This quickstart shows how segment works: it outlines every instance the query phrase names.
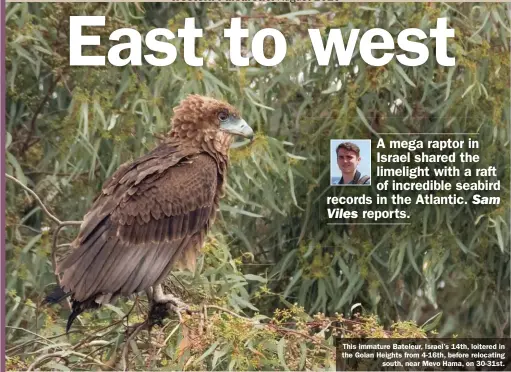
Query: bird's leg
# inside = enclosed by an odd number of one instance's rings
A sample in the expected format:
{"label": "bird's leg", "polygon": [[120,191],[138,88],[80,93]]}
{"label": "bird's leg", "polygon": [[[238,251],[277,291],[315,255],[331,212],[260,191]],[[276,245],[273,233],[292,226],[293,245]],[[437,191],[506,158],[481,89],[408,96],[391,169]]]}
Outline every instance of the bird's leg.
{"label": "bird's leg", "polygon": [[[127,336],[131,336],[135,331],[139,331],[143,329],[150,329],[150,328],[152,324],[152,321],[149,316],[145,321],[128,326],[127,325],[126,334]],[[150,287],[146,290],[145,291],[148,298],[149,306],[152,307],[154,299],[153,298],[153,291],[151,287]]]}
{"label": "bird's leg", "polygon": [[180,311],[186,311],[187,313],[191,313],[190,307],[177,297],[170,294],[164,294],[161,284],[157,284],[159,285],[154,286],[153,295],[154,301],[157,303],[166,304],[180,316]]}
{"label": "bird's leg", "polygon": [[152,303],[154,299],[153,293],[153,289],[154,288],[150,287],[149,288],[145,290],[148,300],[148,302],[151,304]]}
{"label": "bird's leg", "polygon": [[188,308],[188,306],[182,301],[177,297],[176,297],[171,294],[164,294],[163,291],[161,284],[157,284],[159,285],[154,286],[153,296],[155,302],[160,303],[171,303],[175,306],[176,306],[180,308]]}

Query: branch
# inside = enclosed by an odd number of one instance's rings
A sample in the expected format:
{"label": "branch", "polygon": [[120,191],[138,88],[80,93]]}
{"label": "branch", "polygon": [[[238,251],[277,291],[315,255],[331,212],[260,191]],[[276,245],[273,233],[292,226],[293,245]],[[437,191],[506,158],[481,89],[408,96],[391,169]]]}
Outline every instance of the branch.
{"label": "branch", "polygon": [[204,306],[206,310],[210,308],[216,309],[229,314],[235,317],[239,318],[248,322],[255,323],[259,323],[259,322],[246,317],[240,315],[232,311],[222,307],[215,305],[206,305]]}
{"label": "branch", "polygon": [[58,224],[62,223],[61,222],[60,220],[48,211],[48,210],[37,194],[32,190],[19,181],[19,180],[12,176],[6,173],[5,176],[9,179],[13,181],[23,188],[23,189],[31,194],[38,202],[43,210],[52,220]]}
{"label": "branch", "polygon": [[39,357],[31,364],[27,370],[28,371],[26,372],[31,371],[41,364],[41,363],[47,359],[54,358],[54,357],[63,358],[67,357],[69,355],[74,355],[82,357],[91,361],[95,364],[102,367],[106,367],[110,369],[111,368],[100,361],[94,358],[88,356],[84,354],[73,351],[60,351],[62,352],[58,352],[47,354],[45,354]]}
{"label": "branch", "polygon": [[[66,226],[72,225],[76,225],[80,226],[82,223],[82,221],[62,221],[52,214],[45,205],[42,201],[40,197],[32,190],[26,186],[16,178],[6,173],[6,178],[12,180],[33,196],[37,201],[46,215],[58,225],[55,230],[53,237],[52,246],[52,263],[54,271],[56,271],[57,265],[56,267],[57,262],[56,253],[58,240],[58,236],[61,229]],[[60,287],[60,276],[55,272],[56,281],[58,286]],[[73,308],[72,307],[69,298],[66,298],[67,304],[69,309]]]}
{"label": "branch", "polygon": [[[52,81],[45,95],[35,111],[30,124],[29,132],[22,148],[22,153],[25,153],[28,149],[31,146],[36,143],[34,142],[30,145],[30,140],[34,133],[36,129],[36,122],[39,115],[55,90],[59,81],[63,78],[64,74],[68,72],[70,66],[66,66],[60,72],[58,67],[57,69],[58,76],[54,79]],[[56,39],[54,43],[52,43],[52,50],[58,50],[63,42],[59,37],[65,22],[66,17],[62,17],[58,23],[56,27]],[[51,65],[50,71],[53,71],[57,67],[54,59]],[[66,14],[67,17],[70,14]]]}
{"label": "branch", "polygon": [[[112,332],[115,328],[112,328],[115,326],[123,322],[123,320],[128,319],[129,316],[133,310],[135,306],[135,302],[130,310],[120,319],[111,324],[108,325],[100,328],[94,331],[94,332],[83,339],[77,344],[73,346],[73,350],[76,350],[84,345],[84,344],[89,343],[97,338],[104,338],[108,333]],[[109,328],[111,328],[110,330],[102,334],[99,333]]]}
{"label": "branch", "polygon": [[46,214],[49,217],[60,226],[73,225],[81,225],[83,221],[62,221],[55,216],[51,213],[49,211],[38,195],[32,190],[26,186],[20,181],[14,177],[6,173],[5,175],[7,179],[9,179],[13,181],[23,188],[23,189],[31,194],[38,202],[42,209]]}
{"label": "branch", "polygon": [[135,329],[125,342],[122,353],[122,363],[123,367],[122,371],[124,372],[127,370],[129,362],[128,357],[128,351],[130,344],[130,342],[134,339],[137,334],[148,326],[148,324],[147,320],[137,325]]}
{"label": "branch", "polygon": [[35,131],[36,127],[36,121],[39,115],[43,109],[45,105],[51,96],[61,78],[63,77],[61,73],[55,80],[53,80],[45,95],[39,105],[36,109],[32,118],[28,134],[24,144],[22,148],[22,153],[26,152],[28,148],[36,142],[30,142],[31,139]]}

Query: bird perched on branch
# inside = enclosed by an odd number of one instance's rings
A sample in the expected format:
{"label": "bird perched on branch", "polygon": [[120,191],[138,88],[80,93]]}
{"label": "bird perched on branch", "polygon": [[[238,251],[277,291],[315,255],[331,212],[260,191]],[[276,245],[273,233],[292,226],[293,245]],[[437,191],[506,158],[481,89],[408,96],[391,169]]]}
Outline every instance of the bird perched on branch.
{"label": "bird perched on branch", "polygon": [[226,177],[229,148],[236,135],[252,139],[254,133],[250,126],[241,118],[237,109],[222,101],[197,95],[190,95],[175,108],[171,131],[163,143],[146,155],[123,165],[103,185],[102,190],[85,216],[76,239],[71,244],[72,251],[56,268],[56,274],[62,274],[61,287],[46,298],[46,302],[55,303],[67,296],[71,296],[72,310],[66,328],[68,332],[75,318],[84,311],[111,302],[120,296],[126,296],[143,291],[156,303],[169,303],[179,310],[187,306],[178,298],[163,292],[161,284],[172,268],[193,267],[206,235],[214,220]]}

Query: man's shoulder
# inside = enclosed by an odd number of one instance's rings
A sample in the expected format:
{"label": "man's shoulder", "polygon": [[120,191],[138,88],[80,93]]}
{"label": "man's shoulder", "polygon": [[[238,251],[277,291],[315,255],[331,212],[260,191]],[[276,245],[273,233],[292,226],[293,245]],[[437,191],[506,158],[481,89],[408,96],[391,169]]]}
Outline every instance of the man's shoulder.
{"label": "man's shoulder", "polygon": [[370,184],[370,177],[369,175],[365,175],[360,177],[358,182],[356,183],[361,184]]}

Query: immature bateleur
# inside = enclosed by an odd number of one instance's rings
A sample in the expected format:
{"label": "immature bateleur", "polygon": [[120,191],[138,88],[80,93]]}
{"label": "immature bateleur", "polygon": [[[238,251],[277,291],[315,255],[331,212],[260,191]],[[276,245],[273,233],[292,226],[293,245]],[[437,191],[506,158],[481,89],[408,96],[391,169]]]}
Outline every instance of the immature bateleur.
{"label": "immature bateleur", "polygon": [[173,267],[192,267],[209,229],[214,220],[228,166],[228,152],[235,135],[252,138],[253,132],[234,107],[222,101],[192,94],[186,98],[174,110],[171,132],[164,142],[148,154],[129,163],[124,164],[106,181],[91,208],[85,216],[78,235],[71,245],[72,252],[58,265],[55,272],[62,275],[61,288],[47,298],[47,302],[55,302],[59,295],[70,295],[73,307],[67,326],[68,331],[77,315],[87,309],[98,307],[118,297],[153,289],[155,293],[162,294],[161,283]]}

